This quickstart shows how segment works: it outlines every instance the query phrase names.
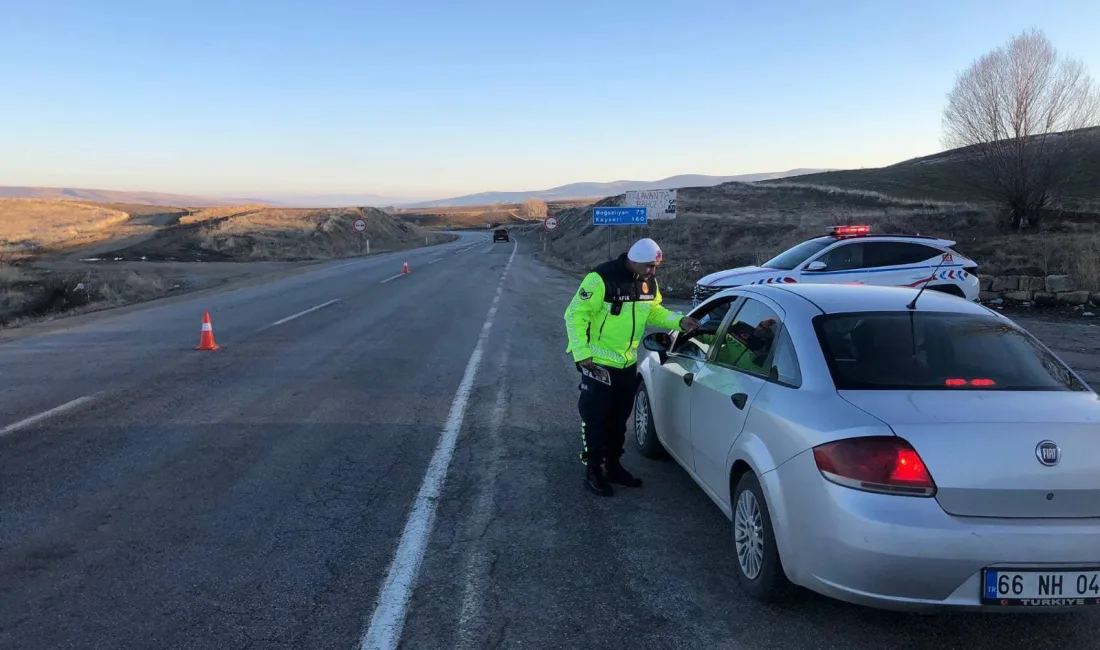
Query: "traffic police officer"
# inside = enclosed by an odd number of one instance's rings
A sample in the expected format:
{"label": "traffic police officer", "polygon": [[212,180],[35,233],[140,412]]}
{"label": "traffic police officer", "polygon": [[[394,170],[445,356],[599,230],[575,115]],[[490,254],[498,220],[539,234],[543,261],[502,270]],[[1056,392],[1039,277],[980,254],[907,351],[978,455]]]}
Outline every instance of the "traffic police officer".
{"label": "traffic police officer", "polygon": [[582,374],[578,407],[581,419],[583,450],[580,457],[586,466],[585,483],[588,489],[601,496],[611,496],[613,492],[609,482],[637,488],[643,483],[622,467],[620,459],[624,451],[626,423],[631,413],[637,384],[636,366],[638,346],[648,325],[687,332],[699,325],[695,319],[682,316],[664,307],[655,273],[663,258],[662,249],[651,239],[645,238],[636,242],[628,252],[598,266],[583,279],[564,315],[569,343],[568,349]]}

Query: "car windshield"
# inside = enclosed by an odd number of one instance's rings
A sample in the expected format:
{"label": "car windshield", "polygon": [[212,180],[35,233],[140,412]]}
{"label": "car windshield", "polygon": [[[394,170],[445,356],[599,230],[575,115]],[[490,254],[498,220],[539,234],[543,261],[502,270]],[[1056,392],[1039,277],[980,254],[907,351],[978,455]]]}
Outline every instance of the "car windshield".
{"label": "car windshield", "polygon": [[817,316],[814,325],[837,390],[987,390],[1084,391],[1089,390],[1066,367],[1028,335],[1011,324],[991,315],[915,311],[846,313]]}
{"label": "car windshield", "polygon": [[781,270],[791,270],[836,241],[833,237],[823,236],[815,239],[808,240],[789,249],[778,255],[762,265],[762,268]]}

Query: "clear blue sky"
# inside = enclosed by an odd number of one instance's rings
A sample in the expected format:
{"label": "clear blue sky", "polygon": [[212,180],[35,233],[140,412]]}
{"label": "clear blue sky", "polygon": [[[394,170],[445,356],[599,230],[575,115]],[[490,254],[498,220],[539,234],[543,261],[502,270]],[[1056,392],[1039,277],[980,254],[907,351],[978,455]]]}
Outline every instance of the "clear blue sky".
{"label": "clear blue sky", "polygon": [[811,167],[877,166],[939,150],[940,112],[956,72],[1023,29],[1041,27],[1060,50],[1085,60],[1094,76],[1100,78],[1100,3],[1096,0],[931,0],[787,1],[690,0],[674,11],[670,2],[577,0],[540,1],[212,0],[4,0],[0,23],[0,184],[64,186],[250,196],[279,193],[368,193],[423,197],[480,191],[540,189],[569,182],[659,178],[680,173],[734,174]]}

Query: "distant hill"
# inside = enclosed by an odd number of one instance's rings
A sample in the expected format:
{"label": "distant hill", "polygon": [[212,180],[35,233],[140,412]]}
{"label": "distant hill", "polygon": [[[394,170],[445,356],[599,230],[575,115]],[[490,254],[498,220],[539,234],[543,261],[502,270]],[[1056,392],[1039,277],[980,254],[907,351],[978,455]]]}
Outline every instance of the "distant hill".
{"label": "distant hill", "polygon": [[783,172],[762,173],[725,176],[715,176],[695,174],[678,175],[655,181],[622,180],[610,182],[582,182],[569,184],[545,190],[506,192],[486,192],[451,198],[402,205],[403,208],[419,208],[465,206],[481,206],[502,203],[520,203],[530,198],[539,198],[547,201],[564,199],[599,198],[621,194],[627,191],[653,189],[668,189],[692,187],[709,187],[732,181],[753,182],[774,179],[782,179],[827,171],[820,169],[794,169]]}
{"label": "distant hill", "polygon": [[686,174],[653,181],[622,180],[610,182],[579,182],[543,190],[508,192],[486,192],[445,199],[417,202],[408,198],[373,194],[273,194],[266,198],[222,198],[154,192],[124,191],[60,187],[0,186],[0,198],[55,199],[79,200],[98,203],[183,207],[216,207],[242,205],[266,205],[274,207],[288,207],[334,208],[399,206],[406,209],[517,204],[533,197],[549,201],[569,199],[598,199],[632,190],[697,187],[710,187],[732,181],[751,182],[815,174],[830,170],[814,169],[794,169],[789,171],[725,176]]}
{"label": "distant hill", "polygon": [[[791,183],[833,187],[849,190],[872,191],[903,199],[954,201],[980,201],[984,200],[967,181],[961,168],[971,148],[958,148],[907,160],[884,167],[822,172],[800,176],[797,180],[769,179],[763,184],[780,184]],[[1078,173],[1067,182],[1060,202],[1065,208],[1100,201],[1100,126],[1081,130],[1086,135],[1079,148],[1071,152],[1078,162]]]}
{"label": "distant hill", "polygon": [[148,205],[182,207],[186,206],[201,207],[224,206],[247,204],[275,204],[275,202],[255,199],[239,199],[215,198],[152,192],[137,192],[73,188],[0,186],[0,198],[65,199],[80,200],[99,203],[118,203]]}
{"label": "distant hill", "polygon": [[382,195],[374,194],[264,194],[269,198],[268,203],[289,207],[327,208],[362,207],[368,206],[377,207],[407,204],[418,199],[407,197]]}

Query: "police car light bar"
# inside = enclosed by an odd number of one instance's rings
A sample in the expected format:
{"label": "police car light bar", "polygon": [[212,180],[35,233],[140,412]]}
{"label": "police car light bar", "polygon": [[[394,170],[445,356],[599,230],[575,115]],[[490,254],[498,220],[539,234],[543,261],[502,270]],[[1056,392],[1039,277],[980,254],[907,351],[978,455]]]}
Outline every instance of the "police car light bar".
{"label": "police car light bar", "polygon": [[828,229],[829,233],[835,237],[839,237],[865,235],[870,232],[870,225],[850,225],[848,226],[833,226]]}

